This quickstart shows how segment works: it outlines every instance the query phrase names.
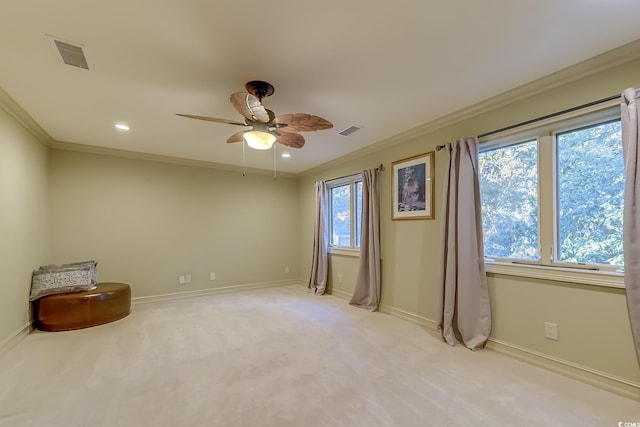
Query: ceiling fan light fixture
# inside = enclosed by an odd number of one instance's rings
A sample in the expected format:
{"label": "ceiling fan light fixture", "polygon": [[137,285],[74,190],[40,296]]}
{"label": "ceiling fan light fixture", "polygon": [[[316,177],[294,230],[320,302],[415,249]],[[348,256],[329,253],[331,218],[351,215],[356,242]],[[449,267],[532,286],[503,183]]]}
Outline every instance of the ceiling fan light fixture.
{"label": "ceiling fan light fixture", "polygon": [[271,148],[276,140],[275,136],[269,133],[261,131],[250,131],[244,133],[244,139],[247,143],[249,147],[259,150],[267,150]]}

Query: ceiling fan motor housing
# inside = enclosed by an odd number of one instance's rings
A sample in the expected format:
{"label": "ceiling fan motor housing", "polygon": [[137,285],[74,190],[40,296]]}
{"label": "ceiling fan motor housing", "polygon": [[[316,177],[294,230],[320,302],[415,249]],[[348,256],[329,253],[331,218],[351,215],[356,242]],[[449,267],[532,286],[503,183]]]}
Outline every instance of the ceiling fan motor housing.
{"label": "ceiling fan motor housing", "polygon": [[248,92],[257,97],[261,101],[263,98],[271,96],[274,92],[274,87],[270,84],[266,82],[257,80],[248,82],[245,86]]}

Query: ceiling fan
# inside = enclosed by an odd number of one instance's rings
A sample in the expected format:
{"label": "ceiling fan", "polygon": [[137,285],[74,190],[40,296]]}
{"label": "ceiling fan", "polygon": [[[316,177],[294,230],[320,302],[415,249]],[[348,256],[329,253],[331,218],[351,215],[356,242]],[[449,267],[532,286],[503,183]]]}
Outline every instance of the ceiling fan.
{"label": "ceiling fan", "polygon": [[237,111],[244,116],[245,122],[204,116],[177,114],[179,116],[201,120],[242,126],[247,129],[235,133],[228,138],[226,142],[231,143],[246,141],[249,146],[256,149],[265,150],[271,148],[274,142],[293,148],[302,148],[306,142],[300,132],[315,131],[329,129],[333,127],[332,123],[321,117],[304,113],[296,113],[277,116],[270,110],[265,108],[262,104],[262,99],[274,94],[274,87],[269,83],[262,81],[250,81],[245,85],[247,92],[235,92],[230,97],[230,101]]}

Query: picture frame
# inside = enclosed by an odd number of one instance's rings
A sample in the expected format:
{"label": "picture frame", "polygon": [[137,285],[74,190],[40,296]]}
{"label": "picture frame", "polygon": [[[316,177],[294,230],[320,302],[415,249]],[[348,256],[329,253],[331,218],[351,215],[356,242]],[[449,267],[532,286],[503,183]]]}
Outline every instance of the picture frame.
{"label": "picture frame", "polygon": [[434,162],[435,152],[431,151],[423,154],[392,162],[392,220],[407,220],[434,219]]}

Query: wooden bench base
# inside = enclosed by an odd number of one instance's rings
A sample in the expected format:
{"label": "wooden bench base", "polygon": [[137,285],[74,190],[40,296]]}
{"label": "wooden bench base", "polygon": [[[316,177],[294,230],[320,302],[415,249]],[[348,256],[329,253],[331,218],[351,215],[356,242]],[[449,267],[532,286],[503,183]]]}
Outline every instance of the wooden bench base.
{"label": "wooden bench base", "polygon": [[130,313],[131,301],[131,292],[128,284],[120,283],[99,283],[95,290],[50,295],[41,298],[33,302],[34,312],[34,324],[37,329],[45,331],[65,331],[86,328],[111,322],[125,317]]}

